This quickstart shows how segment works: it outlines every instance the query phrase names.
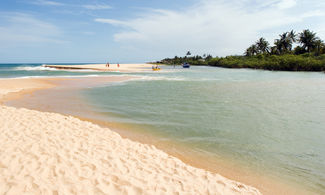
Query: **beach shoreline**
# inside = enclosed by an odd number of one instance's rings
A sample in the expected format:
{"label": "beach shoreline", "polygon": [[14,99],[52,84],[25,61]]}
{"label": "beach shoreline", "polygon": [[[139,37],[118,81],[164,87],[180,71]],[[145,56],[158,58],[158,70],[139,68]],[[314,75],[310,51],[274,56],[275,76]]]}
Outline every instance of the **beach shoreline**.
{"label": "beach shoreline", "polygon": [[[86,122],[90,122],[104,128],[109,128],[124,138],[149,145],[153,145],[166,153],[179,159],[186,164],[195,167],[206,170],[211,172],[220,174],[232,180],[239,181],[251,186],[255,186],[264,194],[305,194],[303,189],[277,181],[275,178],[272,179],[255,172],[252,170],[244,170],[235,163],[234,164],[227,160],[223,159],[217,161],[216,160],[205,155],[192,154],[191,151],[187,151],[177,145],[175,149],[170,149],[171,143],[163,143],[153,136],[143,136],[143,134],[139,135],[131,132],[129,127],[122,128],[120,124],[116,126],[101,120],[95,120],[94,118],[84,117],[78,114],[79,111],[70,113],[64,112],[67,110],[52,110],[46,106],[42,109],[39,107],[42,103],[44,104],[48,103],[48,99],[55,100],[57,97],[52,95],[56,93],[65,93],[62,91],[54,91],[63,86],[65,91],[70,91],[74,88],[83,88],[85,83],[90,86],[94,86],[112,82],[126,81],[134,78],[129,76],[117,77],[104,76],[106,77],[86,77],[69,79],[71,78],[58,79],[50,78],[36,79],[35,83],[51,83],[50,87],[36,88],[29,91],[13,92],[14,96],[6,96],[6,102],[17,102],[10,106],[21,108],[28,107],[23,105],[29,105],[28,109],[39,110],[42,112],[50,112],[59,113],[68,116],[72,116]],[[69,105],[63,105],[67,101],[59,102],[51,101],[52,106],[63,104],[60,106],[64,109],[68,109]],[[8,81],[15,81],[15,83],[20,80],[22,84],[25,83],[25,79],[4,79]],[[29,102],[25,102],[29,95],[36,98]],[[36,102],[36,104],[31,106],[28,104],[31,102]],[[82,107],[86,104],[77,104]],[[10,101],[10,97],[16,98]],[[71,94],[74,96],[78,96],[78,94]],[[57,98],[60,99],[66,99],[62,97]],[[44,96],[44,94],[49,94],[48,96]],[[147,137],[147,140],[142,138]],[[35,80],[30,78],[29,78],[29,80]],[[80,100],[81,103],[84,100]],[[91,116],[94,113],[90,113]],[[206,159],[203,161],[200,159]]]}
{"label": "beach shoreline", "polygon": [[[4,135],[0,137],[2,145],[1,160],[1,191],[5,193],[22,193],[26,192],[33,193],[69,193],[73,194],[88,193],[117,193],[122,194],[179,193],[202,194],[210,193],[215,194],[260,194],[257,189],[225,178],[219,175],[200,169],[192,167],[152,146],[142,144],[122,138],[112,131],[70,116],[65,116],[59,114],[35,111],[22,108],[18,109],[1,105],[0,113],[2,126],[1,130]],[[16,117],[20,119],[17,125]],[[10,129],[13,125],[16,129]]]}
{"label": "beach shoreline", "polygon": [[[48,84],[40,88],[38,84],[36,84],[34,89],[30,87],[25,90],[21,90],[20,92],[14,91],[0,100],[2,103],[14,102],[14,105],[9,104],[10,107],[25,108],[47,112],[59,113],[68,116],[72,116],[81,120],[101,126],[103,128],[108,128],[119,134],[124,138],[129,139],[133,141],[155,146],[169,155],[174,156],[184,162],[185,164],[212,172],[220,174],[232,180],[239,181],[248,185],[257,187],[263,194],[307,194],[304,190],[298,186],[290,184],[286,184],[286,181],[277,181],[277,178],[271,178],[263,175],[252,170],[242,169],[237,163],[233,164],[231,160],[222,159],[217,160],[206,155],[197,154],[193,155],[191,151],[186,151],[186,147],[183,147],[177,144],[175,145],[176,149],[170,149],[171,144],[175,144],[176,143],[162,143],[159,139],[152,135],[143,136],[132,132],[134,128],[124,127],[121,124],[115,125],[96,118],[90,118],[77,114],[80,110],[69,113],[64,110],[52,110],[47,106],[41,108],[39,105],[49,103],[48,99],[56,99],[56,97],[52,95],[57,93],[61,94],[63,91],[54,91],[58,88],[64,86],[64,91],[77,91],[86,83],[91,86],[96,86],[110,82],[123,82],[134,78],[129,76],[117,77],[104,76],[102,77],[63,78],[48,78],[36,79],[32,78],[16,79],[1,79],[7,81],[12,81],[16,84],[20,82],[20,85],[25,84],[27,80],[33,80],[37,83],[45,83]],[[68,101],[59,102],[51,101],[51,104],[56,105],[62,104],[61,107],[68,109],[69,105],[63,105]],[[37,98],[30,101],[24,101],[31,97]],[[36,105],[29,106],[30,102],[36,102]],[[82,107],[86,106],[86,104],[78,104]],[[73,96],[78,96],[78,94],[69,94]],[[80,103],[86,100],[78,100]],[[96,113],[88,113],[90,116]],[[45,97],[44,94],[51,94]],[[0,79],[0,89],[2,87]],[[60,99],[65,99],[62,97],[57,97]],[[206,159],[203,161],[200,159]],[[147,137],[147,139],[142,138]]]}
{"label": "beach shoreline", "polygon": [[[27,93],[31,93],[41,89],[47,89],[55,86],[52,82],[54,81],[52,80],[48,83],[43,81],[38,79],[36,80],[31,81],[39,84],[40,82],[44,85],[36,85],[32,86],[31,82],[26,86],[26,82],[25,79],[21,80],[18,79],[14,81],[12,81],[14,79],[10,79],[13,83],[9,85],[13,86],[11,92],[8,88],[5,93],[4,91],[6,90],[2,90],[2,96],[1,101],[8,101],[10,97],[11,98],[19,98],[23,97]],[[36,111],[32,111],[24,108],[18,108],[20,109],[4,106],[2,104],[1,108],[2,114],[2,118],[1,116],[2,121],[5,125],[3,126],[2,131],[6,131],[11,125],[17,125],[15,121],[8,122],[8,120],[3,118],[7,115],[9,116],[7,117],[21,118],[21,120],[19,118],[19,121],[20,125],[18,125],[22,132],[26,129],[26,126],[21,126],[22,123],[24,123],[20,121],[24,119],[26,112],[32,112],[34,116],[35,115],[54,115],[62,117],[68,117],[63,115],[54,113],[49,113]],[[223,192],[221,193],[227,192],[231,194],[240,192],[241,193],[255,194],[259,194],[259,191],[254,188],[246,186],[246,185],[235,182],[230,184],[229,188],[223,185],[229,181],[233,182],[233,181],[223,178],[222,176],[216,175],[216,177],[219,181],[218,182],[213,184],[214,187],[216,187],[216,184],[220,183],[220,181],[222,181],[222,186],[224,187],[219,186],[212,191],[211,192],[215,191],[216,192]],[[18,188],[13,187],[15,186],[11,186],[11,188],[7,186],[5,189],[12,190],[21,190],[21,186]],[[68,118],[73,118],[73,120],[79,120],[78,122],[78,123],[85,123],[89,124],[89,122],[84,121],[80,121],[81,120],[74,118],[75,117],[70,117]],[[42,123],[48,123],[48,121],[39,121],[39,125],[47,125]],[[149,145],[136,143],[141,145],[142,148],[142,146],[151,148],[152,146],[149,147]],[[204,181],[210,183],[216,179],[209,179]],[[134,142],[124,138],[120,138],[123,140],[128,140],[125,142]],[[6,150],[10,150],[14,148],[8,148],[10,145],[7,145]],[[8,141],[8,137],[2,137],[3,140],[4,138],[7,142]],[[209,185],[205,186],[203,190],[207,190]],[[26,88],[25,88],[19,84],[24,83]],[[16,116],[17,114],[15,113],[19,113],[24,116]],[[186,169],[191,166],[183,164],[185,165],[181,165],[187,167]],[[207,172],[204,170],[208,175],[212,174],[211,172]],[[11,96],[10,93],[16,94],[15,96]],[[164,156],[168,155],[160,150],[159,151],[165,154],[164,155]],[[12,145],[10,146],[13,147],[17,147],[17,145]],[[22,159],[23,158],[24,158],[23,154],[20,154]],[[38,128],[39,133],[41,133],[41,129]],[[168,177],[173,175],[165,175],[165,177]],[[36,129],[30,129],[30,131],[34,131]],[[218,191],[222,189],[227,191]],[[158,177],[161,173],[157,173]],[[26,116],[31,118],[31,115]],[[181,161],[177,159],[176,161],[182,162]],[[106,128],[99,127],[99,128],[104,129]],[[9,115],[8,112],[12,112]],[[33,128],[37,128],[34,125]],[[8,82],[9,80],[7,80],[7,84]],[[15,159],[11,159],[11,161],[13,160]],[[199,169],[202,170],[203,172],[203,169]],[[232,190],[237,189],[234,191]],[[4,162],[1,163],[4,164]],[[193,168],[196,169],[198,168]],[[167,184],[170,185],[172,184]],[[205,191],[200,191],[203,192]]]}
{"label": "beach shoreline", "polygon": [[85,70],[104,71],[108,71],[115,72],[113,71],[124,72],[143,72],[152,71],[152,64],[118,64],[114,63],[116,64],[93,64],[73,65],[43,65],[43,67],[48,68],[60,69],[65,70]]}
{"label": "beach shoreline", "polygon": [[[277,181],[277,178],[271,178],[263,175],[252,170],[243,169],[235,163],[235,164],[230,160],[223,159],[217,160],[206,155],[194,154],[190,151],[186,151],[186,147],[183,147],[177,144],[173,146],[177,147],[172,149],[170,147],[173,143],[164,143],[153,135],[141,134],[133,133],[133,128],[121,126],[121,124],[114,124],[92,118],[87,117],[77,114],[80,110],[75,111],[70,113],[65,110],[51,110],[48,105],[41,108],[40,105],[48,103],[48,99],[65,99],[62,97],[56,97],[52,95],[65,93],[62,91],[54,91],[58,88],[65,86],[63,91],[76,91],[79,89],[72,90],[72,88],[79,88],[86,83],[93,86],[109,82],[113,82],[126,81],[130,79],[135,79],[132,77],[112,77],[107,76],[101,77],[90,78],[86,77],[69,79],[70,78],[41,78],[42,82],[51,82],[51,88],[36,88],[28,91],[24,90],[20,92],[13,92],[14,96],[9,95],[5,98],[7,102],[14,102],[14,105],[9,104],[10,107],[14,107],[21,108],[28,107],[28,109],[39,110],[42,112],[60,113],[66,116],[72,116],[86,122],[90,122],[104,128],[108,128],[116,132],[124,138],[137,142],[155,146],[169,155],[174,156],[184,162],[185,164],[212,172],[220,174],[232,180],[239,181],[248,185],[257,187],[263,194],[306,194],[306,192],[298,186],[286,184],[285,181]],[[60,105],[63,108],[70,109],[69,105],[63,105],[68,101],[59,102],[51,101],[52,107]],[[26,79],[3,79],[8,81],[15,80],[21,80],[23,84]],[[31,101],[25,101],[31,97],[35,98]],[[36,102],[36,105],[28,105],[32,102]],[[86,106],[86,104],[77,104],[82,107]],[[80,103],[85,100],[78,100],[72,97]],[[78,96],[78,94],[73,93],[72,96]],[[26,78],[29,80],[34,80],[33,78]],[[96,113],[88,113],[90,116]],[[39,78],[35,80],[39,82]],[[43,95],[45,94],[50,94],[47,96]],[[200,159],[206,159],[203,161]]]}

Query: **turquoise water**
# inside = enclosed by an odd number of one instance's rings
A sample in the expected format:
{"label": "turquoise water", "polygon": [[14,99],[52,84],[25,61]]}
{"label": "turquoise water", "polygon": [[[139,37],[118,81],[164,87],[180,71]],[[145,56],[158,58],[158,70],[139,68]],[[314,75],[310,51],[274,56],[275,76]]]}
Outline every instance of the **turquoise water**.
{"label": "turquoise water", "polygon": [[225,69],[205,67],[194,67],[189,70],[176,69],[156,74],[140,74],[140,79],[86,90],[82,92],[89,100],[96,111],[106,115],[108,121],[124,123],[145,127],[161,138],[173,140],[187,146],[197,152],[204,152],[212,156],[221,157],[226,156],[239,162],[243,162],[246,166],[262,172],[266,172],[305,186],[312,191],[325,193],[325,73],[315,73],[269,72],[265,71]]}
{"label": "turquoise water", "polygon": [[[267,173],[301,185],[310,190],[321,194],[325,192],[325,73],[289,72],[277,72],[241,69],[226,69],[206,67],[193,67],[186,69],[164,67],[164,71],[145,73],[128,73],[136,78],[125,82],[111,83],[104,86],[83,89],[80,94],[86,98],[93,111],[102,114],[105,120],[144,128],[157,137],[179,143],[186,146],[191,150],[216,157],[227,157],[248,167],[258,171]],[[108,73],[81,71],[72,71],[42,70],[39,64],[27,65],[0,66],[0,77],[63,76],[89,76],[112,75],[127,75],[124,73]]]}

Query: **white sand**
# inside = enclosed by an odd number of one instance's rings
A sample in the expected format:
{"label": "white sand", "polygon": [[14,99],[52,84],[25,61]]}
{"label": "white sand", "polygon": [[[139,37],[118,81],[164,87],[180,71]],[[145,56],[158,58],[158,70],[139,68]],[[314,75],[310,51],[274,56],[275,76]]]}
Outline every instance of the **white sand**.
{"label": "white sand", "polygon": [[110,130],[76,118],[53,113],[48,113],[23,109],[19,109],[0,105],[0,194],[112,194],[261,194],[257,189],[225,178],[219,175],[200,169],[192,167],[154,147],[122,138],[116,133]]}
{"label": "white sand", "polygon": [[82,121],[76,118],[53,113],[47,113],[36,111],[0,106],[0,194],[21,194],[25,193],[38,194],[170,194],[260,194],[256,189],[234,181],[229,180],[219,175],[189,166],[177,159],[151,146],[142,144],[121,138],[118,134],[106,128],[102,128],[89,122]]}
{"label": "white sand", "polygon": [[85,69],[103,71],[111,71],[130,72],[135,72],[152,71],[152,64],[119,64],[119,68],[117,65],[118,64],[109,64],[109,67],[106,66],[106,64],[87,64],[85,65],[43,65],[46,67],[61,69]]}

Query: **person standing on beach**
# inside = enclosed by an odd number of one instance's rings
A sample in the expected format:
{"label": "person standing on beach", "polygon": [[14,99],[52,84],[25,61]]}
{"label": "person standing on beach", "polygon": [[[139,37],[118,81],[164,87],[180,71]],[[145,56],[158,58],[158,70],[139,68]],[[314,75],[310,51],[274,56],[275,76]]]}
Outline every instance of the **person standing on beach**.
{"label": "person standing on beach", "polygon": [[109,68],[109,62],[107,62],[106,66]]}
{"label": "person standing on beach", "polygon": [[120,66],[118,62],[117,66],[119,69]]}

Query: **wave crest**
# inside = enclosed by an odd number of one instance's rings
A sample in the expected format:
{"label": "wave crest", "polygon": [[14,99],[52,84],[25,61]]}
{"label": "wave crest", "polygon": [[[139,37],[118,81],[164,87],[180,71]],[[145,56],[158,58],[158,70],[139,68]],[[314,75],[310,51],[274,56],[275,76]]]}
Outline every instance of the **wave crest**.
{"label": "wave crest", "polygon": [[19,67],[16,67],[15,70],[19,70],[32,71],[57,71],[57,69],[43,66],[23,66]]}

